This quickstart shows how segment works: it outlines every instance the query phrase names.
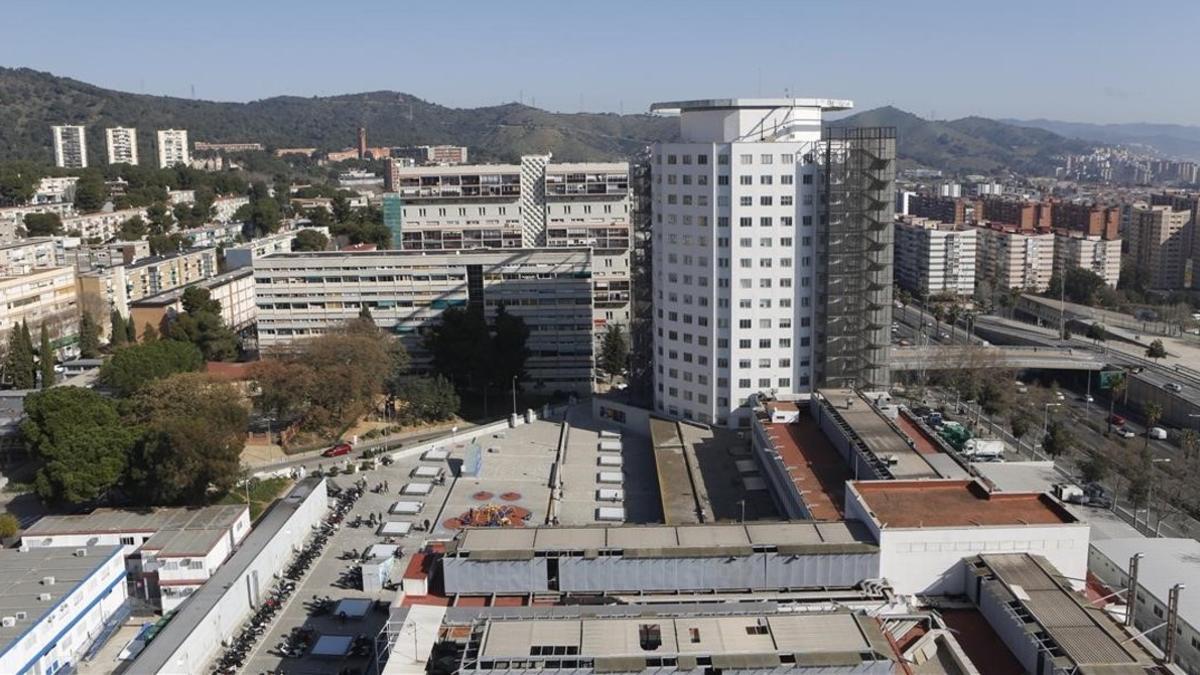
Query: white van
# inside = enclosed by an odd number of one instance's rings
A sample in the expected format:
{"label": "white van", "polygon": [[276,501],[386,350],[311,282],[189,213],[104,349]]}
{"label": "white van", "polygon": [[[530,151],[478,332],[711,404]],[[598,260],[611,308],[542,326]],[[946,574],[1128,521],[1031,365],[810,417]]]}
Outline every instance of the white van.
{"label": "white van", "polygon": [[1149,436],[1154,439],[1161,440],[1166,440],[1168,436],[1167,431],[1163,428],[1158,426],[1149,428]]}

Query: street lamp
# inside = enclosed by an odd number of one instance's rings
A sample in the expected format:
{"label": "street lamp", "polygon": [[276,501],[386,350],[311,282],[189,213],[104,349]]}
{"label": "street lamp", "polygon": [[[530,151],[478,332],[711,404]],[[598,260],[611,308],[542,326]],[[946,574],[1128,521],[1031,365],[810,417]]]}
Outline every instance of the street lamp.
{"label": "street lamp", "polygon": [[1048,412],[1050,407],[1059,407],[1063,404],[1059,403],[1045,403],[1044,407],[1043,438],[1044,439],[1047,433],[1048,429]]}
{"label": "street lamp", "polygon": [[[1145,524],[1147,529],[1149,529],[1149,525],[1153,501],[1152,494],[1155,478],[1153,474],[1153,464],[1164,463],[1170,463],[1172,458],[1151,458],[1152,467],[1147,488],[1146,511],[1146,517]],[[1161,526],[1161,511],[1156,524],[1154,535],[1158,537]],[[1136,528],[1137,513],[1135,509],[1135,530]]]}
{"label": "street lamp", "polygon": [[515,374],[511,379],[512,403],[512,413],[514,417],[517,415],[517,406],[516,389],[517,377]]}

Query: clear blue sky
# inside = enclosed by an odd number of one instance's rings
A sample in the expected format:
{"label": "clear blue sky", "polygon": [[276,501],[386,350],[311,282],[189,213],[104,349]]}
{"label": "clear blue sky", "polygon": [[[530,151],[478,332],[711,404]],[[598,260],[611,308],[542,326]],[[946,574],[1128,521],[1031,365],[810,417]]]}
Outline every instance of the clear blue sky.
{"label": "clear blue sky", "polygon": [[198,98],[243,101],[284,94],[323,95],[386,89],[402,91],[445,105],[468,107],[523,100],[551,110],[644,111],[652,101],[688,98],[793,94],[852,98],[860,109],[889,103],[924,116],[1042,117],[1087,122],[1149,121],[1200,124],[1200,93],[1194,83],[1197,61],[1192,33],[1200,21],[1200,1],[1064,0],[853,1],[563,0],[388,0],[384,1],[274,0],[119,0],[9,0],[3,12],[7,35],[0,42],[0,65],[31,67],[121,90],[188,97],[194,84]]}

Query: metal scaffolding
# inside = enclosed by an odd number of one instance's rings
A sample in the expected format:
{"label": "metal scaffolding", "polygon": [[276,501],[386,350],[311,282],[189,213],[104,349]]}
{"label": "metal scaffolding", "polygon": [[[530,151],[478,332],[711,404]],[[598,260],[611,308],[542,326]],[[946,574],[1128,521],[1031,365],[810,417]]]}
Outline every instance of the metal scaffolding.
{"label": "metal scaffolding", "polygon": [[817,303],[817,384],[823,387],[887,387],[891,379],[887,360],[890,341],[893,263],[893,187],[895,172],[895,128],[826,128],[822,134],[823,201],[818,244],[820,248]]}

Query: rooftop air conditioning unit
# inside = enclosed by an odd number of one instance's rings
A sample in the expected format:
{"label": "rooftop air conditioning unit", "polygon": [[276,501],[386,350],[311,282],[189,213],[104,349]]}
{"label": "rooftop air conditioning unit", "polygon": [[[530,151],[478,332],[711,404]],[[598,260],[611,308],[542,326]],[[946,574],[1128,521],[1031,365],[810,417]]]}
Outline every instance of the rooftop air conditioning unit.
{"label": "rooftop air conditioning unit", "polygon": [[56,581],[55,577],[51,576],[42,577],[41,584],[45,586],[49,586],[54,585]]}
{"label": "rooftop air conditioning unit", "polygon": [[87,553],[87,548],[79,548],[74,551],[74,557],[86,557]]}
{"label": "rooftop air conditioning unit", "polygon": [[52,599],[52,595],[49,593],[43,593],[38,595],[39,601],[46,602],[50,601]]}
{"label": "rooftop air conditioning unit", "polygon": [[16,623],[16,618],[12,616],[5,616],[0,619],[0,626],[8,628],[14,627]]}
{"label": "rooftop air conditioning unit", "polygon": [[15,617],[18,621],[27,619],[29,614],[25,611],[19,611],[15,613]]}

